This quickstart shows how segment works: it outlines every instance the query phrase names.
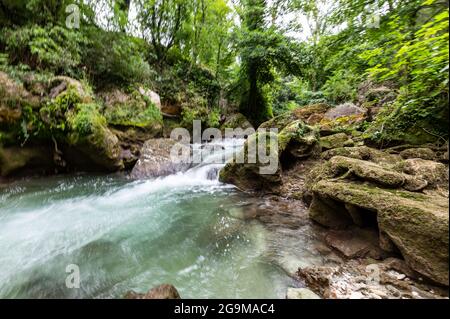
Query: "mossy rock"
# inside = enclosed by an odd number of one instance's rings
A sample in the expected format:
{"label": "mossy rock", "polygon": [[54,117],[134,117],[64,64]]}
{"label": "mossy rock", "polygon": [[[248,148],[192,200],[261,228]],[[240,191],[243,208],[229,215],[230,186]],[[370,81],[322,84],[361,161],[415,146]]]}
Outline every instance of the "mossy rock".
{"label": "mossy rock", "polygon": [[24,88],[22,84],[15,81],[5,73],[0,71],[0,129],[16,130],[22,119],[23,111],[24,107],[33,107],[39,103],[38,99],[34,97]]}
{"label": "mossy rock", "polygon": [[[253,191],[268,190],[282,182],[281,177],[281,167],[279,164],[279,149],[274,141],[277,141],[277,135],[272,132],[258,132],[248,137],[245,143],[242,151],[234,158],[228,162],[219,174],[219,180],[224,183],[229,183],[235,185],[242,190],[249,191]],[[265,151],[267,156],[264,160],[258,156],[258,142],[262,139],[266,140]],[[276,163],[275,171],[265,175],[264,168],[271,163]]]}
{"label": "mossy rock", "polygon": [[317,130],[312,127],[305,124],[300,119],[291,123],[284,128],[278,135],[278,146],[280,155],[287,152],[295,158],[304,158],[316,155],[320,153],[319,138],[319,134]]}
{"label": "mossy rock", "polygon": [[272,128],[276,128],[280,131],[286,127],[289,124],[295,121],[300,120],[306,122],[312,115],[317,114],[325,114],[330,107],[328,104],[321,103],[317,104],[313,104],[297,108],[291,111],[282,114],[268,121],[261,124],[259,128],[269,129]]}
{"label": "mossy rock", "polygon": [[24,173],[32,174],[37,173],[43,173],[52,172],[55,168],[53,157],[53,153],[51,147],[45,145],[25,146],[24,147],[16,146],[4,147],[0,145],[0,176],[3,177]]}
{"label": "mossy rock", "polygon": [[403,159],[398,155],[388,153],[377,149],[364,146],[356,146],[354,147],[340,147],[325,151],[321,155],[322,159],[328,160],[335,156],[341,156],[374,162],[375,163],[386,165],[394,165]]}
{"label": "mossy rock", "polygon": [[75,108],[68,113],[66,118],[69,125],[69,132],[67,136],[67,142],[82,152],[96,164],[108,170],[114,171],[123,168],[123,164],[120,157],[121,151],[118,138],[108,129],[106,120],[99,112],[99,105],[90,103],[92,104],[77,104]]}
{"label": "mossy rock", "polygon": [[[298,120],[286,126],[279,134],[269,131],[259,131],[248,138],[241,153],[237,157],[243,161],[232,160],[220,171],[219,178],[221,182],[233,184],[243,190],[269,191],[275,187],[281,185],[282,181],[281,175],[283,163],[287,161],[289,162],[313,156],[320,153],[318,143],[318,131],[309,126],[305,125],[302,121]],[[265,151],[268,156],[263,163],[257,155],[252,159],[249,154],[255,154],[250,150],[257,150],[258,141],[262,139],[266,139],[266,147]],[[268,163],[276,164],[276,169],[269,173],[260,169],[269,165]]]}
{"label": "mossy rock", "polygon": [[162,115],[160,110],[150,99],[147,95],[142,93],[147,91],[132,90],[129,94],[119,90],[115,90],[111,92],[104,92],[100,94],[105,104],[105,106],[102,113],[103,113],[109,125],[116,127],[132,127],[139,128],[149,133],[148,139],[149,138],[162,135],[163,125]]}
{"label": "mossy rock", "polygon": [[397,119],[388,119],[386,125],[380,124],[382,118],[381,115],[377,121],[372,123],[365,131],[363,137],[367,145],[380,146],[386,147],[391,146],[407,144],[418,146],[430,143],[440,142],[441,138],[433,133],[434,129],[433,124],[422,121],[409,121],[406,123],[401,117]]}
{"label": "mossy rock", "polygon": [[355,145],[354,144],[353,140],[349,138],[347,134],[343,133],[339,133],[335,134],[323,137],[320,138],[320,145],[323,151],[335,148],[351,146]]}
{"label": "mossy rock", "polygon": [[[384,189],[375,186],[348,181],[338,181],[322,180],[313,185],[313,194],[321,199],[332,200],[338,203],[350,204],[363,209],[368,215],[371,211],[376,213],[379,230],[386,234],[400,251],[408,265],[416,271],[438,283],[448,286],[449,264],[449,236],[448,229],[449,209],[447,197],[431,194],[425,194],[409,192],[404,190]],[[325,218],[316,219],[315,214],[323,214],[323,209],[309,215],[319,221]]]}
{"label": "mossy rock", "polygon": [[[87,167],[90,161],[96,169],[104,169],[108,171],[118,170],[123,168],[123,163],[120,157],[121,151],[118,139],[108,128],[106,119],[100,112],[101,107],[93,98],[90,94],[90,89],[83,86],[81,82],[63,77],[58,79],[55,83],[60,83],[58,89],[52,92],[60,92],[44,106],[40,111],[41,120],[45,123],[50,135],[54,137],[59,143],[67,145],[67,147],[74,149],[68,152],[73,154],[75,149],[80,152],[79,156],[70,156],[67,161],[78,167],[78,162],[83,162],[83,169]],[[77,161],[78,158],[83,160]]]}
{"label": "mossy rock", "polygon": [[426,181],[428,188],[434,189],[435,188],[448,191],[449,176],[449,172],[448,165],[434,161],[417,158],[413,158],[411,159],[407,159],[403,161],[398,162],[394,167],[397,171],[400,171],[406,174],[415,176]]}
{"label": "mossy rock", "polygon": [[340,156],[336,156],[330,159],[330,161],[332,172],[337,172],[345,176],[345,174],[352,174],[361,179],[386,187],[395,188],[401,187],[406,182],[406,177],[402,174],[393,170],[387,169],[377,164],[367,161],[356,159]]}
{"label": "mossy rock", "polygon": [[411,148],[401,151],[399,155],[404,159],[421,158],[419,159],[430,160],[434,160],[438,157],[437,156],[435,152],[429,148],[424,148],[421,147],[417,148]]}

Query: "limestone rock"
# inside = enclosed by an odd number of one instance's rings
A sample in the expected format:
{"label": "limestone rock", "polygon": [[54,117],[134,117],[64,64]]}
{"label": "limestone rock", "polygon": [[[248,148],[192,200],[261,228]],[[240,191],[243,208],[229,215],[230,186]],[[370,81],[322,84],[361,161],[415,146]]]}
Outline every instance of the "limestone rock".
{"label": "limestone rock", "polygon": [[54,170],[55,166],[53,159],[53,153],[51,147],[39,145],[37,146],[27,146],[29,145],[23,147],[17,146],[4,147],[0,146],[0,176],[3,177],[26,171],[28,173],[51,171]]}
{"label": "limestone rock", "polygon": [[149,89],[144,89],[146,88],[139,87],[139,91],[141,94],[142,95],[148,98],[154,105],[155,106],[160,110],[161,110],[161,100],[159,95],[155,92]]}
{"label": "limestone rock", "polygon": [[181,298],[177,290],[173,285],[167,284],[163,284],[153,288],[146,293],[144,294],[137,293],[133,291],[129,291],[124,297],[126,299],[181,299]]}
{"label": "limestone rock", "polygon": [[439,187],[448,190],[449,174],[448,166],[444,164],[438,162],[417,158],[409,159],[400,162],[395,166],[400,170],[404,172],[404,173],[416,176],[421,179],[427,181],[427,184],[433,187]]}
{"label": "limestone rock", "polygon": [[448,252],[449,243],[448,224],[448,199],[444,197],[414,193],[401,190],[384,190],[375,186],[359,184],[347,181],[330,181],[322,180],[315,185],[313,189],[315,196],[326,198],[342,203],[348,203],[377,213],[378,226],[392,241],[401,252],[408,265],[421,274],[441,284],[448,285],[448,273],[449,269]]}
{"label": "limestone rock", "polygon": [[[242,151],[237,155],[235,159],[230,160],[219,173],[219,180],[224,183],[234,184],[239,188],[243,190],[255,190],[270,189],[276,185],[281,184],[281,165],[279,165],[279,148],[275,143],[277,140],[277,134],[270,132],[258,132],[248,137],[245,143]],[[259,143],[257,142],[263,139],[265,140],[265,151],[267,155],[267,159],[263,161],[257,154],[258,150],[258,145],[264,146],[263,142]],[[270,169],[270,163],[273,163],[273,171],[265,173],[265,168]]]}
{"label": "limestone rock", "polygon": [[306,288],[288,288],[287,292],[286,299],[321,299],[317,294],[310,290]]}
{"label": "limestone rock", "polygon": [[346,103],[338,105],[336,107],[332,108],[325,113],[324,118],[330,120],[335,120],[342,117],[346,117],[358,115],[362,115],[366,112],[365,111],[364,109],[360,108],[355,105],[351,103]]}
{"label": "limestone rock", "polygon": [[[307,158],[319,153],[318,136],[318,132],[305,124],[299,120],[293,122],[288,125],[277,135],[272,132],[258,132],[250,136],[247,140],[242,151],[237,157],[242,161],[233,160],[227,163],[225,167],[220,171],[220,181],[226,183],[230,183],[235,185],[242,190],[263,190],[268,191],[282,184],[282,169],[283,163]],[[264,146],[267,158],[263,159],[258,156],[251,160],[251,156],[257,152],[259,148]],[[265,143],[258,143],[261,139],[265,139]]]}
{"label": "limestone rock", "polygon": [[348,146],[353,146],[354,142],[344,133],[338,133],[333,135],[325,136],[320,138],[320,144],[322,148],[323,152],[330,149]]}
{"label": "limestone rock", "polygon": [[438,157],[437,156],[435,152],[429,148],[411,148],[401,151],[399,155],[404,159],[421,158],[419,159],[430,160],[434,160]]}
{"label": "limestone rock", "polygon": [[177,163],[172,161],[171,156],[171,150],[177,143],[175,140],[164,138],[158,139],[151,139],[145,142],[141,151],[141,155],[133,169],[130,176],[136,179],[161,177],[187,170],[190,166],[190,163]]}
{"label": "limestone rock", "polygon": [[264,128],[268,129],[273,128],[277,128],[280,132],[284,128],[289,124],[293,122],[298,120],[307,121],[312,115],[316,114],[316,116],[321,116],[318,114],[324,114],[331,107],[327,104],[319,103],[320,104],[315,104],[299,107],[289,112],[284,113],[268,121],[261,124],[259,128]]}

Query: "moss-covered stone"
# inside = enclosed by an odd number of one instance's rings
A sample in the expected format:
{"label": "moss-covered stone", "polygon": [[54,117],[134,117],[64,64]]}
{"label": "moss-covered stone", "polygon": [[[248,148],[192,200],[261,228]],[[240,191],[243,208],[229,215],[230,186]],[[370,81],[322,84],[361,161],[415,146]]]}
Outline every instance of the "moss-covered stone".
{"label": "moss-covered stone", "polygon": [[150,99],[146,94],[142,94],[143,91],[135,90],[130,93],[129,94],[119,90],[115,90],[111,92],[105,92],[101,94],[103,98],[105,105],[103,113],[109,125],[112,125],[118,127],[136,127],[144,130],[150,133],[149,138],[163,134],[162,133],[162,115],[160,110]]}
{"label": "moss-covered stone", "polygon": [[320,138],[320,145],[323,151],[329,150],[330,149],[349,146],[353,146],[354,144],[353,140],[349,138],[347,134],[343,133],[338,133],[336,134],[335,134],[323,137]]}
{"label": "moss-covered stone", "polygon": [[41,145],[33,146],[23,146],[25,147],[16,146],[4,147],[0,145],[0,176],[3,177],[9,176],[25,170],[30,174],[37,173],[45,173],[54,170],[55,166],[53,158],[53,153],[50,147]]}
{"label": "moss-covered stone", "polygon": [[327,104],[320,103],[318,104],[314,104],[301,107],[295,109],[289,112],[284,113],[268,121],[261,124],[260,127],[265,129],[276,128],[280,131],[286,127],[289,124],[295,121],[300,120],[306,122],[312,115],[317,114],[323,114],[331,107]]}
{"label": "moss-covered stone", "polygon": [[314,129],[314,128],[304,124],[302,120],[298,120],[291,123],[284,128],[278,135],[278,146],[280,155],[287,152],[296,158],[304,158],[316,155],[320,153],[319,140],[319,136],[318,131]]}
{"label": "moss-covered stone", "polygon": [[[234,160],[230,161],[220,172],[220,181],[233,184],[244,190],[262,190],[269,191],[282,183],[281,173],[284,161],[294,161],[313,156],[319,153],[318,144],[318,131],[311,127],[304,124],[300,119],[289,124],[278,134],[268,131],[259,131],[248,138],[241,153],[236,158],[244,160],[240,162]],[[262,139],[266,139],[265,143],[267,156],[265,162],[261,162],[258,156],[252,161],[249,154],[256,153],[248,150],[258,150],[258,141]],[[262,173],[260,169],[269,165],[269,163],[276,164],[276,170],[271,173]]]}
{"label": "moss-covered stone", "polygon": [[[248,137],[245,143],[242,151],[233,159],[228,162],[219,174],[219,180],[224,183],[234,184],[239,188],[246,191],[253,190],[257,191],[270,188],[281,183],[281,167],[279,164],[279,157],[278,148],[276,144],[277,136],[271,132],[258,132]],[[267,157],[265,162],[258,156],[258,142],[263,139],[266,140],[265,150]],[[275,164],[275,172],[268,174],[262,173],[261,169],[268,166],[271,162]]]}
{"label": "moss-covered stone", "polygon": [[8,131],[17,135],[20,133],[22,122],[22,117],[24,112],[24,108],[35,106],[39,102],[37,98],[33,97],[23,86],[22,84],[15,81],[4,72],[0,72],[0,130]]}
{"label": "moss-covered stone", "polygon": [[417,158],[413,158],[398,162],[394,167],[397,170],[409,175],[412,175],[426,181],[428,188],[436,188],[444,190],[448,190],[449,176],[449,172],[448,165],[441,163],[433,161]]}
{"label": "moss-covered stone", "polygon": [[421,158],[419,159],[430,160],[435,160],[437,157],[436,153],[432,150],[429,148],[425,148],[422,147],[418,148],[411,148],[401,151],[399,155],[404,159]]}
{"label": "moss-covered stone", "polygon": [[367,147],[349,147],[347,148],[337,148],[323,153],[322,157],[328,160],[312,169],[307,177],[305,184],[312,199],[310,210],[310,217],[323,225],[333,228],[342,228],[348,225],[350,216],[353,223],[360,225],[364,218],[375,213],[380,235],[380,247],[385,248],[392,252],[398,249],[410,266],[419,273],[441,284],[448,285],[448,166],[441,163],[417,158],[403,160],[400,156]]}
{"label": "moss-covered stone", "polygon": [[121,151],[118,138],[107,127],[105,118],[100,114],[98,104],[77,104],[75,108],[68,113],[66,119],[69,126],[69,132],[67,136],[67,142],[82,152],[95,163],[100,166],[112,171],[123,168],[123,163],[120,157]]}
{"label": "moss-covered stone", "polygon": [[392,170],[386,169],[381,166],[371,162],[362,160],[339,156],[334,156],[330,161],[331,169],[335,172],[344,176],[351,174],[361,179],[387,187],[395,188],[400,187],[405,183],[405,176],[402,174]]}
{"label": "moss-covered stone", "polygon": [[321,180],[313,186],[314,195],[323,198],[327,198],[342,203],[350,204],[377,213],[378,226],[392,241],[401,252],[406,261],[413,269],[427,277],[441,284],[448,285],[449,260],[448,251],[449,245],[448,222],[448,199],[434,194],[422,194],[409,192],[402,190],[386,190],[375,186],[347,181],[339,181]]}
{"label": "moss-covered stone", "polygon": [[324,152],[320,155],[323,159],[328,160],[335,156],[341,156],[374,162],[375,163],[386,165],[394,165],[403,159],[399,156],[394,154],[390,154],[386,152],[365,146],[357,146],[355,147],[343,147],[335,148]]}

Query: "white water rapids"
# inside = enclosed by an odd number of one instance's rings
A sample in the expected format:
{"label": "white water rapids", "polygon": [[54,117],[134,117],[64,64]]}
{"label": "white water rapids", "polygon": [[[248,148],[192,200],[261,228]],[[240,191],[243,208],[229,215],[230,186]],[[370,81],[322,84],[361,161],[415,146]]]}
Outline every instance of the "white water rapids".
{"label": "white water rapids", "polygon": [[[274,262],[273,255],[286,259],[285,249],[312,263],[320,262],[320,258],[305,248],[306,244],[292,238],[292,232],[285,238],[273,240],[275,233],[257,220],[235,218],[230,212],[248,202],[249,198],[237,192],[232,186],[221,184],[217,179],[217,172],[224,164],[204,164],[212,159],[208,156],[204,161],[186,172],[152,180],[132,181],[122,175],[97,176],[91,175],[76,175],[20,180],[0,187],[0,298],[120,298],[129,290],[144,292],[160,283],[170,283],[176,286],[183,298],[284,298],[287,287],[298,284]],[[78,265],[80,272],[80,288],[67,288],[66,283],[68,265]],[[242,142],[222,141],[223,151],[212,155],[229,158]],[[200,150],[202,146],[196,145],[194,149]]]}

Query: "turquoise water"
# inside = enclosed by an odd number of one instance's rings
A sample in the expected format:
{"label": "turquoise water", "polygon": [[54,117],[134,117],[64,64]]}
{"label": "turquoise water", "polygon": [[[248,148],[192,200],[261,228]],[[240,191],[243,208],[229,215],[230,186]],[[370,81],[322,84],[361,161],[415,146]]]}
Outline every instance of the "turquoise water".
{"label": "turquoise water", "polygon": [[[271,232],[262,224],[254,220],[242,220],[231,217],[229,211],[247,200],[230,187],[194,174],[178,174],[161,179],[145,181],[131,181],[120,175],[108,176],[69,176],[24,180],[0,187],[0,298],[120,298],[129,290],[144,292],[161,283],[170,283],[176,286],[183,298],[284,298],[287,287],[295,284],[291,278],[267,256],[267,240]],[[80,288],[66,288],[66,267],[71,264],[78,265],[80,272]]]}

